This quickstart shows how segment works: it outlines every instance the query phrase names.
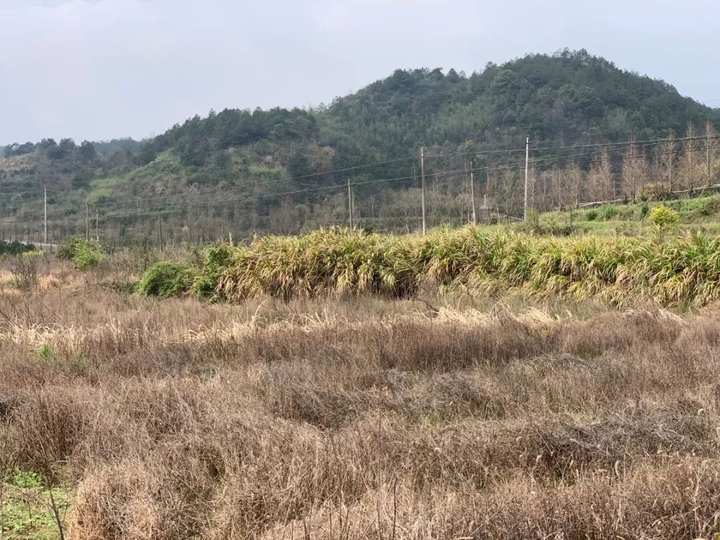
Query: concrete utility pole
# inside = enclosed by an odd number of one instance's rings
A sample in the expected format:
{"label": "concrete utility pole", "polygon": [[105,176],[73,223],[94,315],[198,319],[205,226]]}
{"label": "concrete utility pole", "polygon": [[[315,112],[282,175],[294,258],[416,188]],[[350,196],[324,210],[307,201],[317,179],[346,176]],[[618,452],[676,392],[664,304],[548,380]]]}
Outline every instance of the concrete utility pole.
{"label": "concrete utility pole", "polygon": [[44,208],[44,234],[43,236],[44,240],[44,244],[48,244],[48,231],[47,208],[47,192],[46,185],[43,186]]}
{"label": "concrete utility pole", "polygon": [[349,179],[347,180],[348,198],[348,205],[349,223],[350,229],[354,229],[353,206],[352,193],[352,189],[351,184]]}
{"label": "concrete utility pole", "polygon": [[711,184],[711,179],[712,175],[711,170],[710,147],[710,125],[709,120],[706,124],[706,185],[709,187]]}
{"label": "concrete utility pole", "polygon": [[422,223],[422,234],[425,235],[426,233],[426,215],[425,192],[425,178],[424,155],[424,147],[420,147],[420,156],[421,178],[421,201]]}
{"label": "concrete utility pole", "polygon": [[525,170],[524,193],[524,213],[523,220],[527,222],[528,204],[528,194],[529,172],[529,136],[526,139],[526,151]]}
{"label": "concrete utility pole", "polygon": [[477,220],[476,205],[474,187],[474,162],[472,159],[470,162],[469,173],[470,189],[472,217],[472,223],[474,226],[477,225]]}

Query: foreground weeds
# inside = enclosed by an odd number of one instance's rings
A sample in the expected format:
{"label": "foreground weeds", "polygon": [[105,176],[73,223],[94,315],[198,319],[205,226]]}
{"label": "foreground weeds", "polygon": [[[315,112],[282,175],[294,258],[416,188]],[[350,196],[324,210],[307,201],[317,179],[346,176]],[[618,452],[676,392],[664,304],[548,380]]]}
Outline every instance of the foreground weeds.
{"label": "foreground weeds", "polygon": [[[720,327],[713,309],[682,317],[654,308],[610,312],[594,306],[486,305],[451,297],[387,300],[372,296],[344,299],[254,299],[238,305],[201,303],[187,298],[160,301],[113,292],[98,285],[74,288],[71,274],[56,286],[21,295],[16,291],[0,292],[0,367],[0,468],[7,479],[17,471],[30,471],[47,486],[62,486],[71,510],[62,518],[66,537],[76,539],[295,538],[418,539],[433,538],[709,538],[720,530],[720,385],[716,382],[720,355]],[[18,486],[3,500],[18,509]]]}

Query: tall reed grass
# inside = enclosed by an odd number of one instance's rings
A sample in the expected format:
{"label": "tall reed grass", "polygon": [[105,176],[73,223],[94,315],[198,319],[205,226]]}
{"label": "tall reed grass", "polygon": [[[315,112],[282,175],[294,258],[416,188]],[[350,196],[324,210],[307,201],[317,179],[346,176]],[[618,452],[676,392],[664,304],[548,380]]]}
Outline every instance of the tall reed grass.
{"label": "tall reed grass", "polygon": [[542,296],[561,295],[579,299],[594,297],[615,305],[623,305],[642,297],[666,306],[704,305],[720,298],[720,239],[700,234],[669,238],[543,237],[520,233],[488,232],[477,227],[455,230],[438,230],[427,236],[390,236],[338,229],[316,231],[303,236],[289,237],[269,236],[258,239],[248,246],[233,248],[222,269],[213,268],[217,296],[235,302],[259,296],[271,296],[285,299],[333,294],[351,295],[374,294],[390,297],[413,296],[423,284],[428,283],[447,289],[461,288],[474,294],[500,289],[518,289],[529,294]]}

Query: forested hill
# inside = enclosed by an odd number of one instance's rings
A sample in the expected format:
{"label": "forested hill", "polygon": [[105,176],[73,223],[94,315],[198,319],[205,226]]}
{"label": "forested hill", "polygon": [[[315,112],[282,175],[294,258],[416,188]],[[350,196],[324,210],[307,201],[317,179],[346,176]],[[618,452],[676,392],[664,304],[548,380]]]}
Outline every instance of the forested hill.
{"label": "forested hill", "polygon": [[[282,146],[293,176],[386,160],[414,154],[420,144],[456,147],[469,141],[486,148],[504,147],[522,142],[526,135],[545,143],[569,144],[663,137],[671,129],[682,135],[691,123],[701,129],[708,118],[720,123],[720,113],[681,95],[667,83],[621,70],[608,61],[581,51],[552,55],[533,55],[501,65],[490,64],[482,71],[467,76],[452,69],[445,73],[440,69],[397,70],[394,74],[351,95],[337,99],[329,106],[309,112],[297,110],[245,111],[227,110],[204,119],[194,118],[146,144],[141,160],[147,162],[160,152],[171,148],[186,165],[207,166],[219,152],[235,147],[266,142]],[[330,151],[333,159],[328,163],[327,152],[318,152],[319,147]]]}
{"label": "forested hill", "polygon": [[691,124],[701,131],[708,120],[720,128],[720,112],[681,95],[668,83],[624,71],[610,62],[581,51],[550,55],[532,55],[500,65],[490,64],[472,75],[438,69],[401,70],[359,91],[312,110],[226,110],[203,118],[195,117],[144,143],[127,140],[78,145],[69,140],[11,145],[3,150],[6,159],[0,160],[0,190],[25,194],[3,199],[0,208],[4,216],[18,212],[43,182],[49,182],[59,208],[79,212],[86,200],[93,204],[122,201],[132,197],[180,195],[223,188],[245,196],[333,184],[349,176],[317,173],[387,161],[392,163],[357,170],[348,175],[361,180],[408,174],[412,162],[396,160],[415,156],[420,145],[431,147],[435,153],[469,148],[480,150],[521,145],[526,135],[546,145],[575,144],[663,137],[671,130],[682,136]]}
{"label": "forested hill", "polygon": [[568,144],[625,139],[633,135],[640,139],[667,135],[668,128],[682,134],[690,122],[701,126],[709,116],[720,121],[720,113],[682,96],[669,84],[621,70],[606,60],[591,56],[584,52],[566,53],[553,56],[533,55],[502,65],[489,64],[484,71],[467,76],[451,70],[446,74],[439,70],[396,71],[391,77],[373,84],[353,95],[337,100],[324,114],[325,132],[329,141],[351,154],[376,149],[395,155],[419,144],[459,144],[467,140],[475,140],[489,146],[503,146],[527,135],[538,140]]}

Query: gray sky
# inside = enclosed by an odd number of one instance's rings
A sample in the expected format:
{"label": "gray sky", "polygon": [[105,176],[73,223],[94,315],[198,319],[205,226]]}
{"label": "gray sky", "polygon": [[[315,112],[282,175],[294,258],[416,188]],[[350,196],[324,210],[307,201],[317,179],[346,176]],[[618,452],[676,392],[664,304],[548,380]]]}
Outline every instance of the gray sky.
{"label": "gray sky", "polygon": [[553,52],[564,47],[585,49],[614,61],[618,66],[669,81],[684,94],[720,108],[720,4],[715,0],[602,0],[519,0],[515,1],[429,0],[0,0],[0,144],[52,137],[98,140],[124,136],[143,137],[161,133],[195,113],[205,114],[211,109],[317,105],[358,89],[400,67],[451,67],[468,72],[481,69],[489,61],[500,63],[530,52]]}

